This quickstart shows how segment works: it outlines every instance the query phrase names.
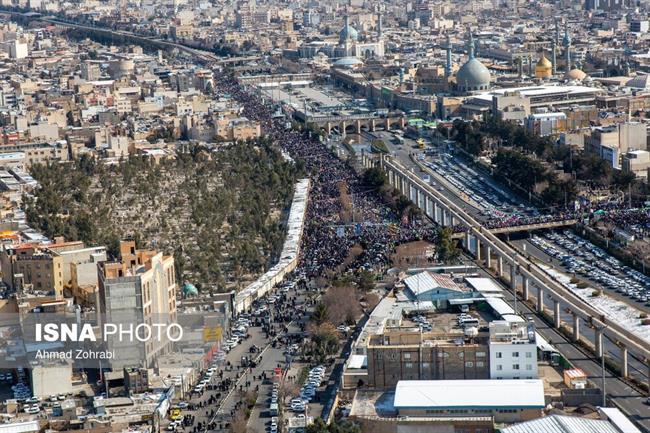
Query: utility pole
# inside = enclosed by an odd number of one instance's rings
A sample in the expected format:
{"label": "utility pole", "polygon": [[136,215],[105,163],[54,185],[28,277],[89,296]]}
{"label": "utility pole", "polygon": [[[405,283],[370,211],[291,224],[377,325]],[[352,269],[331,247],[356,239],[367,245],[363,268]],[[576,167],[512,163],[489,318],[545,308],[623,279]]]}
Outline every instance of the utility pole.
{"label": "utility pole", "polygon": [[607,407],[606,400],[606,381],[605,374],[606,376],[605,363],[605,353],[606,351],[604,343],[604,330],[608,327],[605,325],[599,326],[599,328],[603,334],[601,338],[602,338],[600,346],[601,354],[600,352],[601,358],[601,362],[602,396],[602,407]]}

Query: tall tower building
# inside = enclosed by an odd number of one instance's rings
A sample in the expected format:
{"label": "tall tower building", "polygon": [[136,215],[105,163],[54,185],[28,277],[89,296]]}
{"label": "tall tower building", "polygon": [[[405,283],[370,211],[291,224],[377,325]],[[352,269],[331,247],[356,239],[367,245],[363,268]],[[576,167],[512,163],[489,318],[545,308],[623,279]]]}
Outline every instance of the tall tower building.
{"label": "tall tower building", "polygon": [[445,49],[446,54],[445,73],[445,77],[448,78],[451,76],[452,70],[452,47],[451,40],[449,35],[447,35],[446,38],[445,44],[442,49]]}
{"label": "tall tower building", "polygon": [[571,70],[571,38],[569,34],[568,27],[568,23],[565,23],[565,32],[563,40],[564,49],[565,49],[566,68],[566,72],[572,71]]}
{"label": "tall tower building", "polygon": [[[120,260],[116,262],[99,262],[98,267],[98,281],[97,304],[101,322],[114,324],[125,327],[131,325],[135,327],[141,324],[169,324],[177,322],[176,303],[176,290],[174,260],[172,256],[165,256],[154,251],[136,249],[134,241],[120,242]],[[153,365],[158,357],[171,351],[172,345],[163,332],[162,339],[152,338],[145,342],[111,339],[105,342],[107,350],[114,352],[118,356],[110,362],[113,370],[126,367],[142,367],[147,368]]]}

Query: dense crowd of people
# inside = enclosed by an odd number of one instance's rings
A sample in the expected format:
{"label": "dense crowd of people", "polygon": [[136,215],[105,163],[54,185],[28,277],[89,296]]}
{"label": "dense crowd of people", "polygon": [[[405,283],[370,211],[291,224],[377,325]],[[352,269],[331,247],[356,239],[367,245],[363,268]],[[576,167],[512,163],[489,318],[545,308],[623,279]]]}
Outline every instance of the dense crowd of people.
{"label": "dense crowd of people", "polygon": [[[242,104],[244,116],[261,123],[264,134],[269,135],[288,154],[303,161],[312,181],[312,188],[307,214],[307,225],[303,241],[302,258],[308,276],[321,275],[324,270],[335,268],[345,261],[352,246],[358,244],[364,248],[353,267],[378,270],[387,265],[397,245],[416,240],[433,240],[436,230],[426,219],[411,219],[405,221],[383,202],[378,194],[367,186],[349,164],[340,159],[315,137],[309,133],[288,129],[284,118],[274,116],[275,106],[252,90],[241,86],[235,79],[230,77],[219,81],[218,90],[231,96]],[[566,210],[539,215],[528,215],[517,213],[505,213],[491,216],[484,225],[489,228],[497,228],[527,225],[582,218],[585,214],[585,209],[577,211]],[[615,207],[608,210],[603,217],[606,221],[641,235],[647,235],[650,228],[650,212],[646,209],[623,209]],[[352,211],[358,222],[344,223],[341,218],[342,203],[340,183],[346,185],[352,201]],[[453,232],[465,231],[463,227],[455,226]]]}
{"label": "dense crowd of people", "polygon": [[[422,219],[410,219],[406,222],[390,208],[373,189],[369,188],[348,164],[340,159],[311,133],[287,129],[284,119],[273,118],[275,107],[269,102],[265,103],[260,96],[242,87],[232,78],[225,78],[219,82],[217,90],[230,95],[242,104],[244,116],[261,123],[263,133],[271,137],[285,151],[294,158],[303,161],[312,181],[312,186],[307,213],[307,224],[303,239],[301,259],[308,277],[322,275],[324,270],[335,268],[345,261],[351,248],[356,244],[361,245],[364,251],[356,258],[357,263],[352,264],[354,268],[380,269],[388,265],[391,255],[399,244],[417,240],[433,240],[436,230],[430,223]],[[363,221],[346,223],[341,218],[342,201],[340,187],[341,182],[345,185],[352,202],[353,214]]]}

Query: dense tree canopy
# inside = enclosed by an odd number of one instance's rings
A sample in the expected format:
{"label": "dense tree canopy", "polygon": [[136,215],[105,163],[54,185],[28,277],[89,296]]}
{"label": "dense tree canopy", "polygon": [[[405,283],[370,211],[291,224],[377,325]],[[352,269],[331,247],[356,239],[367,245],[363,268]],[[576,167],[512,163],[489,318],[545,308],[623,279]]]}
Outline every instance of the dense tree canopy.
{"label": "dense tree canopy", "polygon": [[151,247],[173,254],[177,262],[179,278],[190,277],[200,282],[218,284],[226,280],[237,280],[247,274],[260,272],[275,256],[281,248],[285,236],[280,214],[289,206],[297,173],[296,167],[287,161],[263,138],[254,143],[237,143],[211,152],[198,148],[157,164],[148,158],[133,156],[112,165],[101,164],[86,155],[68,164],[36,165],[31,172],[40,185],[33,199],[26,198],[24,204],[28,221],[51,237],[61,235],[70,240],[82,240],[91,245],[106,245],[114,256],[121,238],[135,237],[143,247]]}

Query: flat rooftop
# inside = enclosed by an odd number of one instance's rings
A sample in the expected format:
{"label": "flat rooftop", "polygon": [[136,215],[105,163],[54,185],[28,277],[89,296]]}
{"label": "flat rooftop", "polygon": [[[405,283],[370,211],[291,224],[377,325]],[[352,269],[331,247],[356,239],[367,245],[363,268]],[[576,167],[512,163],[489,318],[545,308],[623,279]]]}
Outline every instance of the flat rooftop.
{"label": "flat rooftop", "polygon": [[496,89],[477,94],[468,99],[476,99],[484,101],[491,101],[493,96],[503,95],[506,93],[512,93],[519,92],[522,96],[529,97],[543,96],[560,95],[558,94],[575,95],[589,93],[601,93],[604,91],[598,88],[583,86],[565,86],[542,85],[538,86],[511,88]]}
{"label": "flat rooftop", "polygon": [[539,379],[531,380],[491,380],[403,380],[398,382],[395,392],[394,406],[397,410],[402,409],[452,409],[461,408],[470,409],[483,408],[487,409],[510,408],[544,408],[545,403],[543,382]]}

